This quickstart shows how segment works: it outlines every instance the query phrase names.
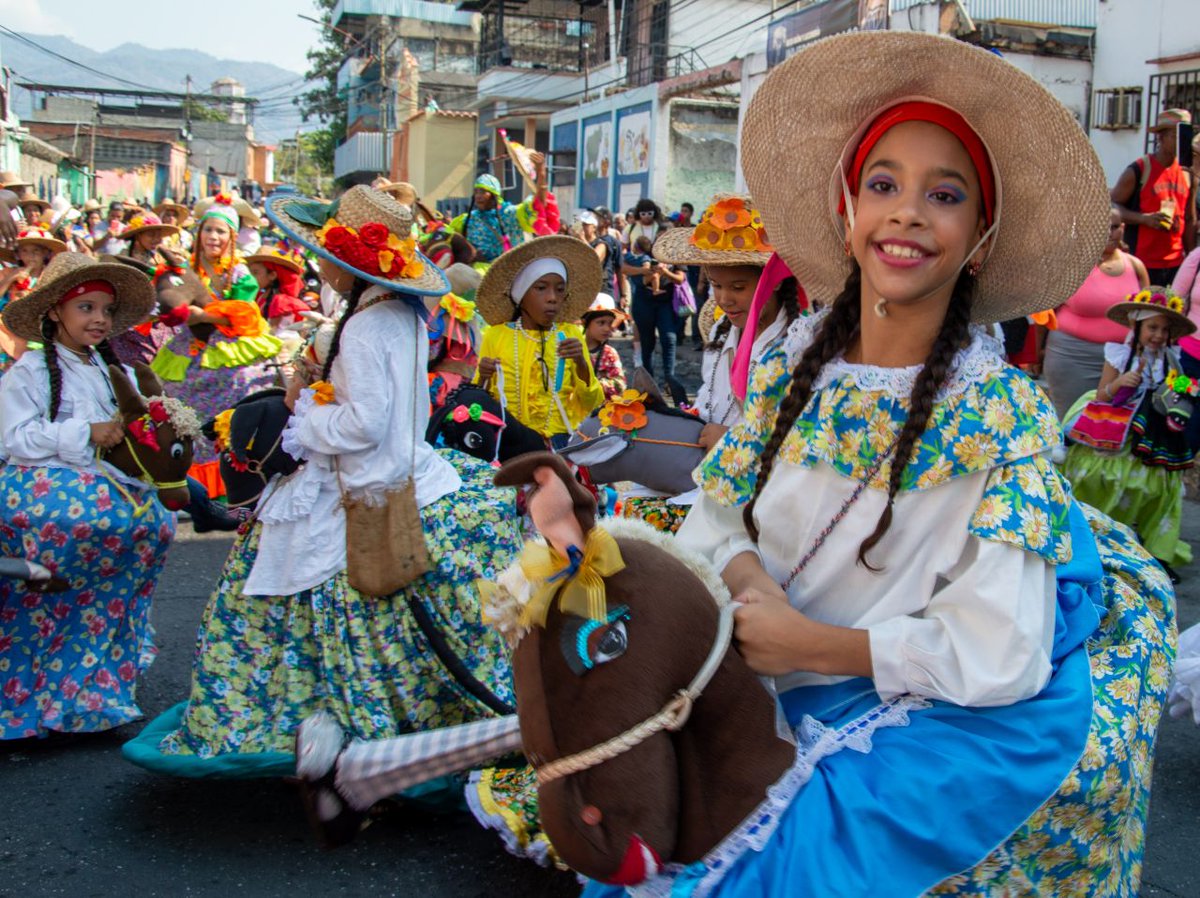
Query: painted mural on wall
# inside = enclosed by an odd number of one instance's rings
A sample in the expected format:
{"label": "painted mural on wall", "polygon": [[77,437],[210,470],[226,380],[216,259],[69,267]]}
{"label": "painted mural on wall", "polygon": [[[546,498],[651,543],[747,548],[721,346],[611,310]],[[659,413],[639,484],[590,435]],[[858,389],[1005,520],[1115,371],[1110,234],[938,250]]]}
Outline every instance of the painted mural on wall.
{"label": "painted mural on wall", "polygon": [[773,67],[795,53],[804,45],[818,38],[852,30],[886,30],[888,26],[888,0],[820,0],[769,24],[767,35],[767,65]]}
{"label": "painted mural on wall", "polygon": [[618,146],[618,176],[643,174],[649,171],[650,163],[650,140],[651,118],[650,112],[645,110],[623,116],[620,123],[620,132]]}
{"label": "painted mural on wall", "polygon": [[611,135],[612,130],[610,120],[606,120],[584,125],[584,153],[583,176],[585,180],[607,179],[610,173],[612,140]]}

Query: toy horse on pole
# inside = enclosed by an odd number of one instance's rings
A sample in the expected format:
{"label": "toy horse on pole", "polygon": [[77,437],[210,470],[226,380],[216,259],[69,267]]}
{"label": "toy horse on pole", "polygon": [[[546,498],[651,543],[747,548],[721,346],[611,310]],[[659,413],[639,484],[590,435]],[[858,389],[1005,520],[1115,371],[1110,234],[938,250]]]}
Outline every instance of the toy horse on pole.
{"label": "toy horse on pole", "polygon": [[187,472],[193,461],[193,440],[200,435],[199,421],[193,411],[177,399],[164,396],[161,384],[150,367],[140,363],[134,366],[138,389],[134,388],[122,368],[110,364],[109,373],[125,434],[123,440],[102,453],[102,459],[122,472],[156,490],[160,501],[169,510],[182,509],[189,503]]}

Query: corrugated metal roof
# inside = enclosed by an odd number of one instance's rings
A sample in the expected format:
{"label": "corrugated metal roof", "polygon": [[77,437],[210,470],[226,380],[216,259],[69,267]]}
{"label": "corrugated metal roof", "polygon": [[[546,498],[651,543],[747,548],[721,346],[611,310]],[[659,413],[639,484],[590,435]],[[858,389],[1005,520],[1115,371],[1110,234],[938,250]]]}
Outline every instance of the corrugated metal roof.
{"label": "corrugated metal roof", "polygon": [[459,11],[452,4],[431,2],[427,0],[339,0],[332,11],[331,19],[335,24],[345,15],[380,15],[454,25],[470,26],[475,19],[472,13]]}
{"label": "corrugated metal roof", "polygon": [[[963,0],[963,5],[972,18],[979,21],[1005,20],[1067,27],[1096,28],[1098,0]],[[931,0],[891,0],[891,10],[895,12],[929,4]]]}

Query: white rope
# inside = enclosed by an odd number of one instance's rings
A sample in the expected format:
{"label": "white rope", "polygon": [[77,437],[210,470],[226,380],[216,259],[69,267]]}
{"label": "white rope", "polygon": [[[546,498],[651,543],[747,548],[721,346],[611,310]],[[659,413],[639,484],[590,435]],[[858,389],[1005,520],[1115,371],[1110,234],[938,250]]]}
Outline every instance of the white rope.
{"label": "white rope", "polygon": [[536,769],[538,787],[560,778],[592,768],[621,755],[663,730],[678,731],[686,724],[695,702],[714,676],[730,646],[733,632],[733,615],[736,605],[731,603],[721,608],[717,632],[705,662],[687,687],[674,695],[656,714],[617,736],[589,749],[552,761]]}

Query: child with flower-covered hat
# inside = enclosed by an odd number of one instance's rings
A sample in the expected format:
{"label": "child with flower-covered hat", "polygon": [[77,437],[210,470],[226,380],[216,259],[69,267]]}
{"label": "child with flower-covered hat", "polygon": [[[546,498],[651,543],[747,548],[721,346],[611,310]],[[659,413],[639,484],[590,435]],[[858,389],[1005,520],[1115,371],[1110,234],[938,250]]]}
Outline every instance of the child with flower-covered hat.
{"label": "child with flower-covered hat", "polygon": [[[424,299],[448,293],[445,275],[415,249],[410,208],[367,186],[355,186],[331,203],[290,195],[268,200],[267,215],[293,242],[319,257],[322,279],[347,298],[347,308],[324,350],[319,381],[294,381],[281,401],[294,409],[277,447],[304,465],[289,476],[273,479],[255,505],[255,519],[235,544],[206,611],[188,699],[146,729],[125,754],[154,770],[188,776],[290,775],[297,769],[293,746],[297,726],[308,715],[326,711],[347,731],[364,738],[396,735],[470,721],[512,704],[509,663],[501,638],[482,623],[475,581],[514,557],[523,540],[513,492],[492,486],[490,466],[459,452],[434,449],[424,438],[431,410],[425,374],[430,346]],[[397,508],[409,538],[424,542],[427,572],[383,595],[366,595],[351,572],[349,503]],[[335,791],[314,802],[313,819],[332,826],[339,812]],[[431,647],[431,639],[441,640],[458,659],[460,674],[451,673]],[[228,464],[249,464],[226,447]]]}
{"label": "child with flower-covered hat", "polygon": [[1077,498],[1130,526],[1150,553],[1177,579],[1173,567],[1191,562],[1193,550],[1180,536],[1184,488],[1182,472],[1194,465],[1194,455],[1187,442],[1186,425],[1200,391],[1200,381],[1184,375],[1177,340],[1197,330],[1187,315],[1187,301],[1166,287],[1151,286],[1110,307],[1109,320],[1130,327],[1125,341],[1104,343],[1105,362],[1097,388],[1081,397],[1067,414],[1072,440],[1063,468]]}

